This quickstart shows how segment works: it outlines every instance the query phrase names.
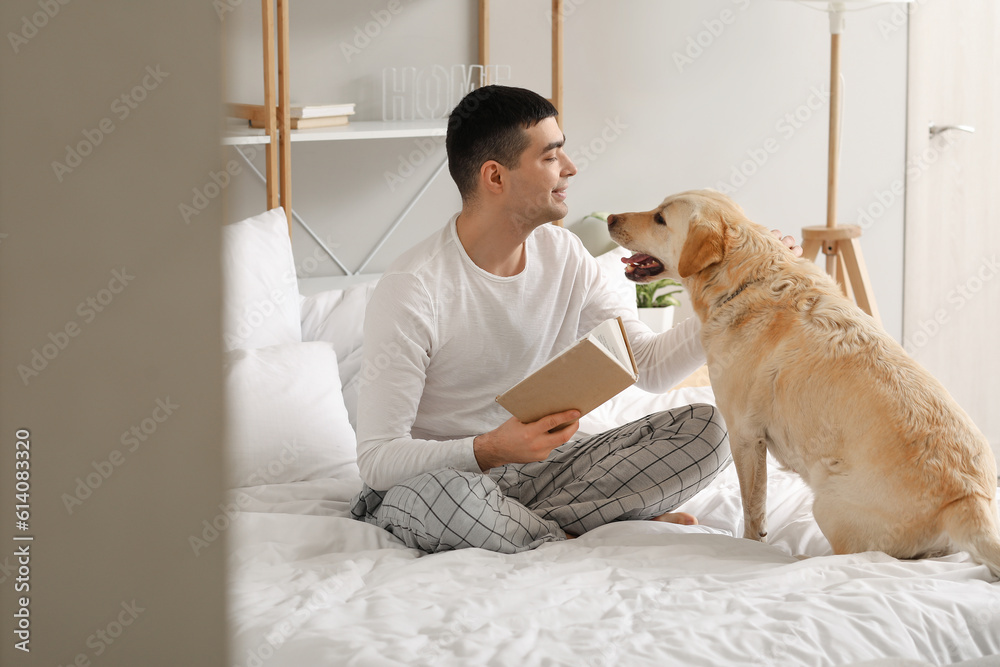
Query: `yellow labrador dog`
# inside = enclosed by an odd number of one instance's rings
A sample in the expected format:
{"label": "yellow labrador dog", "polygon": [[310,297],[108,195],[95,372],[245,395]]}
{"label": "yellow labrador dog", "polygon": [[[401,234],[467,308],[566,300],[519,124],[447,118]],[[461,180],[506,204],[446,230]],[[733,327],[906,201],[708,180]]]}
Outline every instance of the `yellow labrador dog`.
{"label": "yellow labrador dog", "polygon": [[637,253],[627,260],[626,275],[635,282],[650,282],[666,275],[683,281],[702,324],[702,340],[718,405],[727,424],[744,507],[744,537],[759,540],[765,536],[766,452],[801,476],[814,491],[814,517],[837,554],[879,550],[899,558],[918,558],[963,548],[1000,578],[1000,536],[995,499],[997,483],[996,461],[986,439],[938,381],[909,357],[902,347],[848,299],[830,277],[809,260],[798,258],[765,228],[748,220],[742,210],[723,194],[705,189],[670,196],[655,211],[609,215],[609,230],[614,241]]}

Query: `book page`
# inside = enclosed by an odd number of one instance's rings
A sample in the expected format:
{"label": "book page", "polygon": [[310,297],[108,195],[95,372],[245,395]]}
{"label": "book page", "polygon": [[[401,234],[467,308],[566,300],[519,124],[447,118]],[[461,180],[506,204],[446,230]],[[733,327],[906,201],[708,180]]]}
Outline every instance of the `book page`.
{"label": "book page", "polygon": [[601,346],[626,370],[630,373],[634,373],[630,356],[623,337],[622,329],[617,318],[607,320],[596,327],[586,336]]}

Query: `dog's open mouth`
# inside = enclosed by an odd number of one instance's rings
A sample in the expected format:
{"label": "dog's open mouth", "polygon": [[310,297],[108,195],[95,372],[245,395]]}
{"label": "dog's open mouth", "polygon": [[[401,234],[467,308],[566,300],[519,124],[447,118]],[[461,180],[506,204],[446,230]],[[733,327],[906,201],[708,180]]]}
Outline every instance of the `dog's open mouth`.
{"label": "dog's open mouth", "polygon": [[657,275],[664,271],[664,265],[657,259],[649,255],[642,253],[637,253],[629,257],[621,259],[626,265],[625,270],[625,274],[628,279],[635,281],[640,281],[646,278]]}

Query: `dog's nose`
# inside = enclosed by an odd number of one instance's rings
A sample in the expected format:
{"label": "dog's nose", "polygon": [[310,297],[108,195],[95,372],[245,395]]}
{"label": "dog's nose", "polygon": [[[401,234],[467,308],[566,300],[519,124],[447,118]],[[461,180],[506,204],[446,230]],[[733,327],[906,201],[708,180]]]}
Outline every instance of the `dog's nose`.
{"label": "dog's nose", "polygon": [[607,222],[609,226],[614,225],[617,221],[617,216],[614,214],[609,214],[607,218]]}

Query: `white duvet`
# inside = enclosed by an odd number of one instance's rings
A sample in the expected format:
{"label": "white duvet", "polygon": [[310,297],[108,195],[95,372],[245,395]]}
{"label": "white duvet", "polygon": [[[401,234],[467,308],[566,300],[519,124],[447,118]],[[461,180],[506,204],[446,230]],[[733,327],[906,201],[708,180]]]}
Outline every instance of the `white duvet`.
{"label": "white duvet", "polygon": [[[840,665],[897,657],[942,665],[1000,654],[1000,584],[991,583],[988,571],[963,554],[921,561],[899,561],[877,552],[834,557],[810,514],[811,493],[797,477],[771,466],[768,492],[769,544],[741,540],[742,514],[735,471],[730,465],[709,487],[681,508],[698,516],[701,526],[684,527],[654,522],[623,522],[605,526],[573,540],[548,544],[528,553],[501,555],[475,549],[423,556],[378,528],[347,518],[348,499],[360,488],[360,480],[323,480],[246,488],[232,492],[242,508],[229,530],[232,664],[250,667],[289,665],[496,665],[500,666],[567,665],[597,667],[644,665]],[[631,390],[589,415],[582,427],[592,432],[665,407],[663,399]],[[671,401],[680,404],[712,399],[708,388],[672,391]],[[1000,664],[988,657],[974,664]]]}

